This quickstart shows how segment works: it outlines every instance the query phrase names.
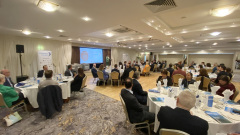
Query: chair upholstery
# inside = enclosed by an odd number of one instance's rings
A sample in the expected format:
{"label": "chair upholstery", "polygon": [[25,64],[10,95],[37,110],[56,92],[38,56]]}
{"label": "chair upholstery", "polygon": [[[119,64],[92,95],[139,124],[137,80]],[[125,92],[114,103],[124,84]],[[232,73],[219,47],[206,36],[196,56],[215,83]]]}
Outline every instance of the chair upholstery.
{"label": "chair upholstery", "polygon": [[104,87],[105,85],[106,80],[104,80],[103,72],[101,71],[97,71],[98,79],[99,77],[98,86],[101,80],[102,81],[104,82]]}
{"label": "chair upholstery", "polygon": [[132,78],[134,74],[134,71],[133,70],[129,72],[129,78]]}
{"label": "chair upholstery", "polygon": [[156,71],[157,71],[157,64],[154,64],[153,72]]}
{"label": "chair upholstery", "polygon": [[[23,106],[24,106],[26,112],[28,112],[26,104],[25,104],[24,100],[23,100],[16,104],[11,106],[12,107],[8,107],[5,102],[2,94],[0,92],[0,106],[4,106],[6,108],[12,113],[17,110],[22,109],[22,107]],[[19,105],[23,105],[22,106],[21,106]]]}
{"label": "chair upholstery", "polygon": [[212,69],[206,69],[208,73],[212,73]]}
{"label": "chair upholstery", "polygon": [[175,87],[176,86],[178,86],[178,81],[180,78],[184,79],[185,77],[183,75],[179,74],[175,74],[174,76],[173,74],[173,79]]}
{"label": "chair upholstery", "polygon": [[[131,135],[134,129],[148,128],[148,135],[150,135],[150,123],[149,125],[148,121],[146,121],[139,123],[132,123],[130,122],[126,106],[124,101],[121,96],[122,95],[118,95],[120,96],[120,101],[121,101],[125,116],[126,116],[126,119],[125,124],[128,123],[130,123],[132,127],[130,131],[130,133]],[[135,126],[140,125],[142,126],[137,127]]]}
{"label": "chair upholstery", "polygon": [[[211,80],[209,78],[205,77],[203,79],[203,89],[201,90],[208,91],[208,87],[210,83]],[[196,77],[196,81],[201,81],[202,76],[198,76],[200,77]]]}
{"label": "chair upholstery", "polygon": [[[236,89],[236,90],[233,97],[233,102],[239,94],[239,90]],[[237,102],[237,101],[236,100],[236,102]]]}
{"label": "chair upholstery", "polygon": [[137,66],[135,66],[137,72],[138,70],[139,72],[139,67]]}
{"label": "chair upholstery", "polygon": [[148,67],[146,67],[146,72],[144,74],[146,75],[144,76],[149,75],[150,75],[150,66]]}
{"label": "chair upholstery", "polygon": [[167,129],[163,128],[161,129],[160,130],[159,135],[191,135],[187,133],[179,130],[171,129]]}
{"label": "chair upholstery", "polygon": [[168,71],[167,71],[167,76],[171,77],[170,76],[170,72]]}
{"label": "chair upholstery", "polygon": [[165,68],[165,64],[163,64],[162,67],[163,70]]}
{"label": "chair upholstery", "polygon": [[120,82],[119,77],[119,73],[115,71],[111,73],[111,86],[113,81],[113,80],[117,80],[118,82],[118,87],[119,85],[119,80]]}

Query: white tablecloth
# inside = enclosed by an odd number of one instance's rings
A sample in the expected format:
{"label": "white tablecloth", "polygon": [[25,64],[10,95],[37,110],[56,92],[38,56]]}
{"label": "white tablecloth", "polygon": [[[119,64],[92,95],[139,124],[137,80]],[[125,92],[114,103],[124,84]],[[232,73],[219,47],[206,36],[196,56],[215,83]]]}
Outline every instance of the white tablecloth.
{"label": "white tablecloth", "polygon": [[[34,108],[38,108],[39,106],[37,102],[38,86],[38,84],[35,84],[29,87],[24,88],[20,88],[15,86],[16,89],[20,89],[26,99],[27,97],[30,103],[33,107]],[[64,79],[64,81],[69,81],[65,83],[59,83],[60,88],[61,86],[62,92],[62,98],[64,99],[68,99],[66,98],[70,97],[71,93],[71,83],[73,80],[73,78],[72,77]]]}
{"label": "white tablecloth", "polygon": [[[219,113],[226,117],[226,118],[232,122],[233,123],[219,123],[217,122],[209,116],[203,111],[199,109],[194,109],[196,108],[191,109],[192,113],[197,116],[207,121],[208,121],[209,125],[208,135],[215,135],[218,133],[227,133],[240,132],[240,115],[232,114],[223,110],[224,109],[218,109],[212,106],[212,108],[210,111]],[[158,93],[148,92],[148,100],[149,110],[150,112],[155,113],[155,117],[154,132],[157,132],[157,130],[159,127],[160,122],[158,121],[157,116],[161,106],[165,106],[165,105],[175,108],[176,104],[176,100],[173,98],[169,98],[167,95]],[[164,97],[164,102],[156,102],[152,101],[151,97]],[[228,105],[229,107],[234,106],[234,108],[240,108],[240,106],[238,105]],[[214,102],[213,106],[216,104]]]}
{"label": "white tablecloth", "polygon": [[[217,75],[214,73],[210,73],[208,74],[210,79],[217,78]],[[194,80],[195,78],[196,80],[196,78],[199,74],[199,72],[192,72]],[[189,72],[189,71],[188,70],[188,72]]]}

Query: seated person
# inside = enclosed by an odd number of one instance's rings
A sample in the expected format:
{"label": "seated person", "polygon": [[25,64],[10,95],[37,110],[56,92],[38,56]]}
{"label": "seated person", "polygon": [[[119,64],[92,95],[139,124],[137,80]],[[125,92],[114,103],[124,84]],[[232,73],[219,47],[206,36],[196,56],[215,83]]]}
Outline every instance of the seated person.
{"label": "seated person", "polygon": [[48,70],[48,66],[46,65],[44,65],[43,68],[43,70],[40,70],[38,73],[37,77],[39,78],[43,77],[44,73],[44,72]]}
{"label": "seated person", "polygon": [[170,68],[165,69],[170,72],[170,76],[171,78],[174,71],[173,67],[172,69],[172,64],[170,62],[169,67]]}
{"label": "seated person", "polygon": [[131,69],[135,72],[136,71],[135,64],[132,64]]}
{"label": "seated person", "polygon": [[159,135],[159,130],[163,128],[181,130],[179,131],[183,131],[191,135],[207,135],[209,126],[208,127],[208,122],[198,117],[191,114],[190,110],[195,106],[196,98],[195,94],[194,94],[189,91],[182,91],[177,98],[177,107],[174,109],[171,108],[167,106],[162,106],[159,111],[157,117],[161,124],[160,124],[157,135],[158,134]]}
{"label": "seated person", "polygon": [[197,81],[193,80],[193,74],[189,72],[188,72],[185,79],[183,79],[182,84],[183,86],[184,84],[184,88],[188,88],[188,85],[191,84],[195,84],[193,83]]}
{"label": "seated person", "polygon": [[138,123],[143,122],[147,120],[150,122],[148,123],[153,123],[155,120],[155,114],[150,112],[148,107],[140,104],[137,99],[133,94],[132,87],[133,85],[132,80],[131,78],[127,78],[125,83],[125,87],[127,88],[121,90],[121,96],[125,103],[129,118],[130,122],[133,123]]}
{"label": "seated person", "polygon": [[91,71],[94,78],[97,78],[98,77],[97,73],[96,64],[94,63],[92,68]]}
{"label": "seated person", "polygon": [[159,80],[161,83],[161,85],[164,85],[163,79],[167,79],[167,86],[172,86],[173,84],[171,77],[167,76],[168,72],[168,71],[164,69],[164,70],[161,71],[161,77],[160,75],[158,79],[157,80],[157,84]]}
{"label": "seated person", "polygon": [[125,70],[127,65],[127,61],[124,61],[124,70]]}
{"label": "seated person", "polygon": [[141,69],[139,63],[138,65],[138,61],[136,61],[135,65],[133,65],[138,67],[138,71],[141,72]]}
{"label": "seated person", "polygon": [[232,72],[231,68],[226,68],[226,73],[227,71],[229,78],[230,76],[230,81],[232,78]]}
{"label": "seated person", "polygon": [[219,80],[219,84],[217,84],[221,87],[219,88],[221,89],[217,90],[216,94],[222,96],[224,96],[223,93],[226,89],[230,89],[230,91],[233,91],[233,94],[228,98],[231,100],[233,100],[234,93],[236,92],[236,90],[235,86],[231,83],[230,82],[229,77],[225,75],[224,75],[220,77]]}
{"label": "seated person", "polygon": [[123,73],[121,77],[121,80],[124,82],[126,78],[130,77],[129,76],[129,72],[133,70],[129,67],[129,63],[128,65],[127,63],[126,68]]}
{"label": "seated person", "polygon": [[120,77],[120,71],[118,69],[118,65],[116,63],[114,66],[114,70],[113,68],[111,72],[115,72],[114,71],[119,73],[119,79]]}
{"label": "seated person", "polygon": [[209,76],[206,69],[202,68],[201,70],[200,68],[199,75],[196,76],[198,77],[203,76],[209,78]]}
{"label": "seated person", "polygon": [[150,67],[150,71],[153,71],[154,67],[153,61],[151,61]]}
{"label": "seated person", "polygon": [[2,85],[5,83],[5,76],[2,74],[0,74],[0,92],[2,95],[5,102],[8,107],[12,107],[11,106],[16,104],[23,100],[24,100],[24,95],[20,92],[14,91],[16,90],[12,87]]}
{"label": "seated person", "polygon": [[148,94],[145,90],[144,92],[143,89],[141,85],[138,80],[139,80],[140,76],[140,74],[138,71],[134,73],[133,78],[133,85],[132,89],[133,93],[137,99],[139,103],[143,105],[147,105],[147,98]]}
{"label": "seated person", "polygon": [[109,76],[109,74],[105,71],[104,66],[102,63],[99,67],[99,71],[102,71],[103,73],[104,80],[108,80]]}
{"label": "seated person", "polygon": [[72,70],[72,65],[68,65],[68,69],[65,71],[64,75],[67,76],[72,76],[73,77],[74,76]]}
{"label": "seated person", "polygon": [[4,70],[1,70],[1,74],[5,75],[5,83],[3,85],[5,86],[14,87],[14,83],[13,83],[11,78],[10,75],[10,71],[6,69],[2,69]]}
{"label": "seated person", "polygon": [[76,76],[71,84],[71,92],[74,91],[80,91],[80,89],[82,85],[83,78],[85,77],[84,70],[81,68],[79,68],[78,71],[78,75],[76,75]]}
{"label": "seated person", "polygon": [[220,71],[217,76],[217,77],[214,82],[216,83],[214,84],[218,84],[219,83],[219,79],[222,75],[226,75],[226,76],[230,75],[226,72],[224,71],[226,71],[226,67],[224,65],[220,65],[219,71]]}
{"label": "seated person", "polygon": [[184,76],[185,78],[186,76],[186,72],[182,70],[182,66],[178,64],[177,66],[177,70],[174,71],[172,75],[172,79],[173,77],[173,75],[178,74],[180,74]]}
{"label": "seated person", "polygon": [[142,72],[142,74],[145,74],[147,72],[146,68],[149,67],[150,67],[148,62],[146,62],[146,64],[143,69]]}
{"label": "seated person", "polygon": [[217,67],[218,67],[217,63],[214,63],[214,68],[212,69],[212,73],[215,73],[217,71]]}
{"label": "seated person", "polygon": [[52,81],[53,71],[51,70],[46,70],[44,74],[45,74],[45,78],[47,79],[39,83],[38,88],[38,90],[40,90],[45,87],[51,85],[59,85],[58,82],[57,82],[53,80]]}

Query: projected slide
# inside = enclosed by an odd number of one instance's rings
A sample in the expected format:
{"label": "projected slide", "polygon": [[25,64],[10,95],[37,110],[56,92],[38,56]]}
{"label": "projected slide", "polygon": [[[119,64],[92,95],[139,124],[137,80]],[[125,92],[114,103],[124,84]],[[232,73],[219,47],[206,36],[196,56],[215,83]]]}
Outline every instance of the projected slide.
{"label": "projected slide", "polygon": [[103,56],[102,49],[85,48],[84,48],[80,48],[80,64],[85,63],[103,63]]}

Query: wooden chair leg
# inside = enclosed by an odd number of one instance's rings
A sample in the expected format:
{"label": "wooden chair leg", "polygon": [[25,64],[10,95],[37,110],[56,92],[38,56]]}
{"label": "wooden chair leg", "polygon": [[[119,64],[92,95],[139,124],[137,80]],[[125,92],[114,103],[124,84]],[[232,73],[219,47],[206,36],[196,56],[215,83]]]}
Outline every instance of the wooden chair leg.
{"label": "wooden chair leg", "polygon": [[148,135],[151,135],[150,126],[150,124],[148,124]]}

